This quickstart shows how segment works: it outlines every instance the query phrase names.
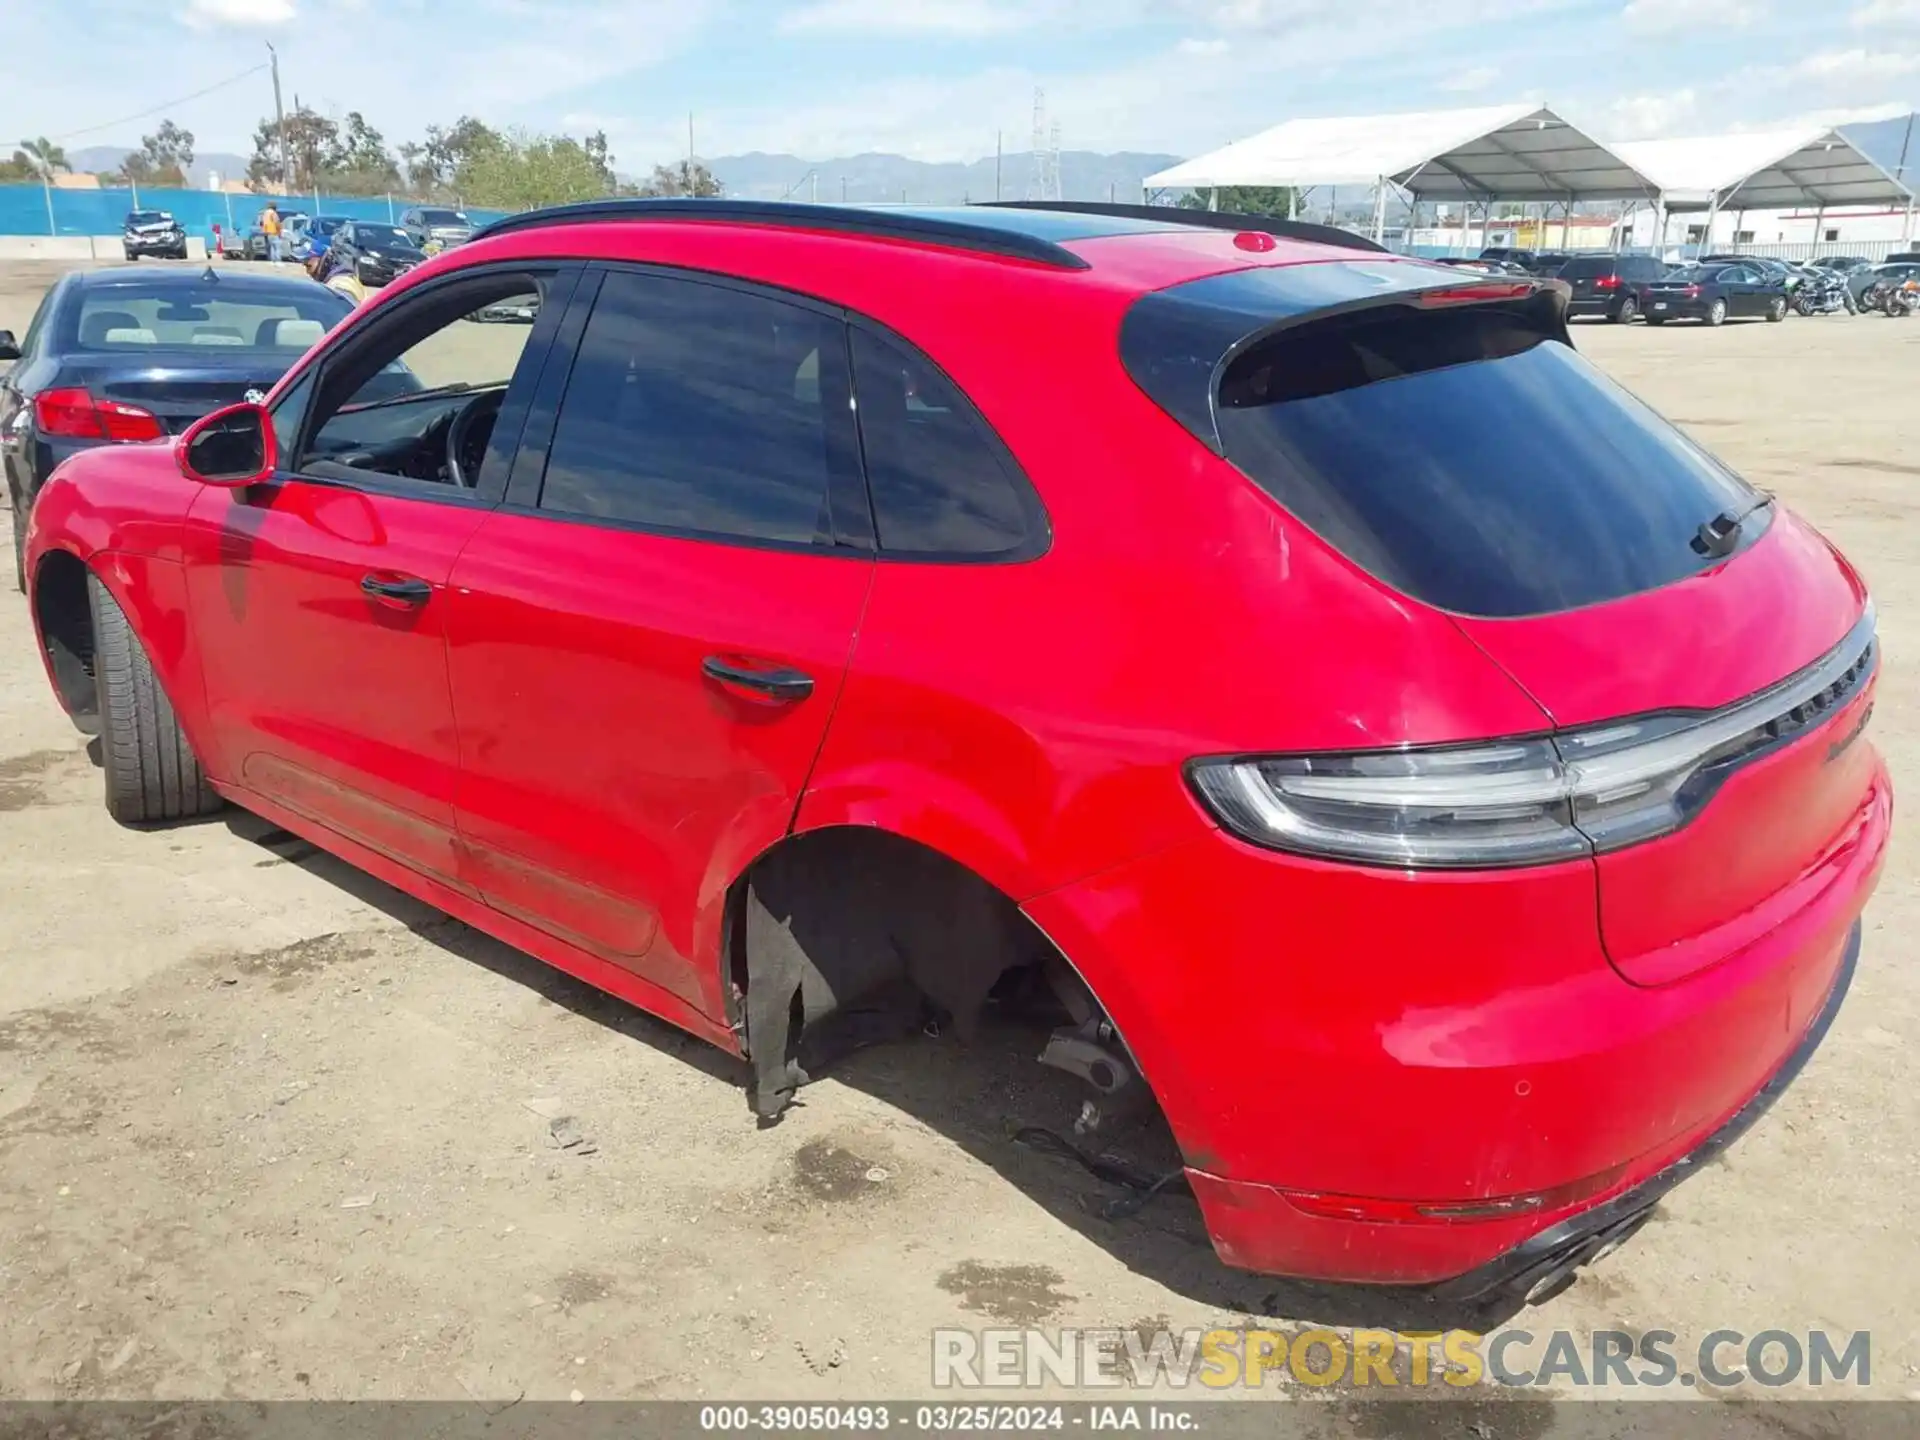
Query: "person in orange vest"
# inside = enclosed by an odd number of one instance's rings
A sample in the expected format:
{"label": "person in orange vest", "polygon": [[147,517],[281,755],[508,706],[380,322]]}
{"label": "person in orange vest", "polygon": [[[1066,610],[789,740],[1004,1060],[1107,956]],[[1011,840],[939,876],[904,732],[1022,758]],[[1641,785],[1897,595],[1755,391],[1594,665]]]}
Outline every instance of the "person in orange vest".
{"label": "person in orange vest", "polygon": [[276,202],[269,201],[261,216],[261,227],[267,240],[268,260],[277,263],[282,260],[282,246],[281,224]]}

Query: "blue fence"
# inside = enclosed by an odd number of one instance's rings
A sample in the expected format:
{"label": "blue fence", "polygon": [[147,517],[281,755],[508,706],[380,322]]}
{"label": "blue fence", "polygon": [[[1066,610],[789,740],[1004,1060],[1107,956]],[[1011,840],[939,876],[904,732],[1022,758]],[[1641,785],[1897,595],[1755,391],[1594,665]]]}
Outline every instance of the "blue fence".
{"label": "blue fence", "polygon": [[[66,190],[29,184],[0,186],[0,235],[39,236],[105,236],[119,233],[128,211],[135,208],[169,210],[191,235],[210,238],[213,224],[246,230],[269,198],[275,199],[281,211],[342,215],[361,220],[392,220],[415,202],[406,197],[347,197],[322,194],[317,210],[314,195],[272,196],[173,189],[139,189],[137,207],[132,189]],[[504,212],[469,208],[465,212],[476,225],[501,217]]]}

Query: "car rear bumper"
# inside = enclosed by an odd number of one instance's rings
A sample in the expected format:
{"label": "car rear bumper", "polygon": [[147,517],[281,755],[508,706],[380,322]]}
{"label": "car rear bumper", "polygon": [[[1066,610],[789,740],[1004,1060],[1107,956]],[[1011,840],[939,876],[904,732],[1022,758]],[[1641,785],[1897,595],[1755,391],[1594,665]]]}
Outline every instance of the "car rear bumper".
{"label": "car rear bumper", "polygon": [[1696,300],[1663,300],[1656,297],[1643,302],[1641,308],[1644,314],[1656,318],[1705,318],[1710,308],[1709,303]]}
{"label": "car rear bumper", "polygon": [[1571,316],[1585,316],[1609,314],[1617,310],[1627,297],[1619,294],[1608,296],[1576,296],[1568,302],[1566,313]]}
{"label": "car rear bumper", "polygon": [[1218,1255],[1238,1268],[1328,1281],[1427,1286],[1450,1282],[1456,1294],[1499,1288],[1584,1244],[1599,1249],[1700,1164],[1688,1154],[1732,1141],[1758,1097],[1784,1087],[1831,1020],[1857,943],[1857,920],[1884,862],[1892,795],[1881,767],[1841,874],[1787,924],[1704,969],[1663,986],[1633,986],[1613,969],[1598,945],[1591,867],[1581,864],[1478,876],[1359,870],[1257,851],[1221,835],[1148,858],[1026,905],[1107,1005],[1173,1128]]}

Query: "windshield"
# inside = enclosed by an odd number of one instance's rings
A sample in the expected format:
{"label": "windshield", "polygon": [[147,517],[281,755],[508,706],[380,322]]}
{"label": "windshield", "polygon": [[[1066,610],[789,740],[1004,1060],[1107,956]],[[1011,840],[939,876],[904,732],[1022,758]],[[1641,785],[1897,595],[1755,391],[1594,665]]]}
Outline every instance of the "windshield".
{"label": "windshield", "polygon": [[354,231],[355,242],[363,247],[381,251],[403,251],[410,254],[417,253],[417,247],[404,230],[396,227],[372,227],[356,224]]}
{"label": "windshield", "polygon": [[134,283],[86,287],[65,324],[71,328],[65,348],[91,352],[216,347],[235,353],[273,353],[287,360],[305,351],[351,311],[351,303],[335,292],[299,282],[260,284],[226,279],[193,284]]}
{"label": "windshield", "polygon": [[129,212],[125,223],[128,227],[160,223],[164,223],[172,219],[171,215],[165,212],[150,210]]}

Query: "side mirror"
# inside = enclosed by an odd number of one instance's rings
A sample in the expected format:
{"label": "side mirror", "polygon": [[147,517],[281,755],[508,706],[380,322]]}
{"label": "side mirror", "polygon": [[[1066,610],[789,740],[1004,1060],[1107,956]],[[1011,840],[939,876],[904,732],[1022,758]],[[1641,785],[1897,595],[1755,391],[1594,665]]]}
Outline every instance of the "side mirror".
{"label": "side mirror", "polygon": [[21,350],[13,332],[9,330],[0,330],[0,362],[20,359]]}
{"label": "side mirror", "polygon": [[178,464],[187,478],[212,485],[239,489],[271,478],[278,462],[276,437],[267,410],[259,404],[244,402],[217,410],[191,425],[178,440],[176,453]]}

